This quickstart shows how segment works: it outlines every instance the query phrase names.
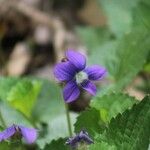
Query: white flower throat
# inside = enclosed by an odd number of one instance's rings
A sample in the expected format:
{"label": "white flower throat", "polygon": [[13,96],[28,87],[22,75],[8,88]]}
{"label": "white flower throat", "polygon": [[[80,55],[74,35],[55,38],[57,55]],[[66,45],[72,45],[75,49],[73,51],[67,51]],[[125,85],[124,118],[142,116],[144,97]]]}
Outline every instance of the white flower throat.
{"label": "white flower throat", "polygon": [[83,81],[88,79],[88,76],[86,72],[81,71],[79,72],[75,75],[75,77],[77,84],[81,84]]}

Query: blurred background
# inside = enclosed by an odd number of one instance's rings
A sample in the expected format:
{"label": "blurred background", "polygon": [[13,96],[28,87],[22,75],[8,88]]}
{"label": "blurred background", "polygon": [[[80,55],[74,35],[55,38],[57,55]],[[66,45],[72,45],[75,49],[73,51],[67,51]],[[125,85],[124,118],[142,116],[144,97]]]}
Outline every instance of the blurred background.
{"label": "blurred background", "polygon": [[64,52],[69,48],[77,50],[88,56],[88,64],[99,64],[105,66],[108,70],[108,78],[105,82],[105,85],[109,85],[109,83],[113,83],[117,84],[118,89],[122,89],[126,87],[125,91],[139,99],[143,98],[145,94],[149,92],[150,82],[149,78],[150,68],[149,56],[150,56],[149,50],[150,48],[149,44],[150,18],[150,4],[149,0],[125,0],[75,0],[77,1],[69,0],[0,0],[0,76],[29,76],[41,77],[50,80],[54,80],[53,72],[52,72],[54,64],[61,60],[64,56]]}
{"label": "blurred background", "polygon": [[0,58],[1,70],[1,74],[9,76],[18,76],[27,74],[45,77],[50,79],[50,75],[49,71],[54,64],[61,59],[64,55],[64,51],[69,48],[76,49],[86,54],[87,50],[86,45],[82,41],[76,29],[82,27],[87,27],[89,26],[93,28],[98,27],[106,27],[106,18],[100,7],[98,6],[98,2],[95,0],[77,0],[75,1],[69,0],[8,0],[0,0],[0,28],[1,46],[0,44],[1,50]]}

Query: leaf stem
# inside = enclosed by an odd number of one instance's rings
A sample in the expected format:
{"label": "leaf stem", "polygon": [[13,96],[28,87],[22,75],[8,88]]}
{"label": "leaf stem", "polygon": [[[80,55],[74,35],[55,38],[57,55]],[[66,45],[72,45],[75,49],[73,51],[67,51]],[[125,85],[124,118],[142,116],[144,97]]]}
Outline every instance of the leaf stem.
{"label": "leaf stem", "polygon": [[72,137],[72,132],[71,123],[69,111],[68,104],[67,104],[64,102],[65,103],[66,115],[68,127],[69,136]]}

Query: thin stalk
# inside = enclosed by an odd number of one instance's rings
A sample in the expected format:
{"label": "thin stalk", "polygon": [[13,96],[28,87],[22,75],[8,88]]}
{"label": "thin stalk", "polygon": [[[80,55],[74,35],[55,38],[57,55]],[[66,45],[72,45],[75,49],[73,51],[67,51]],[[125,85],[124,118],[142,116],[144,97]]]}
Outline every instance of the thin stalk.
{"label": "thin stalk", "polygon": [[4,119],[0,110],[0,120],[2,124],[2,125],[5,129],[7,127]]}
{"label": "thin stalk", "polygon": [[72,137],[72,132],[71,123],[69,111],[68,104],[65,103],[66,115],[68,127],[69,136]]}

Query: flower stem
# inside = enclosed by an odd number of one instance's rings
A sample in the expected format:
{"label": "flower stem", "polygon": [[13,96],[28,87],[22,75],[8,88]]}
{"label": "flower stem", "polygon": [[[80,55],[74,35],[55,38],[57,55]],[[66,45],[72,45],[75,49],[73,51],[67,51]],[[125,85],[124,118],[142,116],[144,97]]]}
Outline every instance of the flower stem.
{"label": "flower stem", "polygon": [[6,128],[7,127],[3,117],[1,111],[0,112],[0,120],[3,127]]}
{"label": "flower stem", "polygon": [[69,136],[71,137],[72,135],[71,123],[69,111],[68,104],[65,103],[66,115],[68,127]]}

